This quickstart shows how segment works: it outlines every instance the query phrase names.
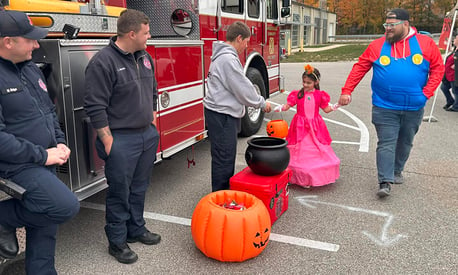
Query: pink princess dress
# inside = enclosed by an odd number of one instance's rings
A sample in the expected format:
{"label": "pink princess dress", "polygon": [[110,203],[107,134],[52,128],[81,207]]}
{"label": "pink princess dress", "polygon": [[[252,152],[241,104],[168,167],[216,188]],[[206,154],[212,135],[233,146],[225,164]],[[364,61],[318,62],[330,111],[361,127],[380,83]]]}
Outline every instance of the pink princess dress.
{"label": "pink princess dress", "polygon": [[299,90],[295,90],[290,93],[287,98],[288,105],[293,106],[297,105],[297,111],[290,124],[288,135],[286,138],[290,152],[290,158],[289,167],[294,172],[290,182],[303,187],[321,186],[335,182],[340,176],[339,168],[340,164],[340,160],[335,154],[330,145],[332,141],[325,123],[319,112],[319,108],[323,108],[327,107],[330,100],[330,96],[325,91],[315,90],[311,92],[304,92],[304,96],[300,99],[298,97]]}

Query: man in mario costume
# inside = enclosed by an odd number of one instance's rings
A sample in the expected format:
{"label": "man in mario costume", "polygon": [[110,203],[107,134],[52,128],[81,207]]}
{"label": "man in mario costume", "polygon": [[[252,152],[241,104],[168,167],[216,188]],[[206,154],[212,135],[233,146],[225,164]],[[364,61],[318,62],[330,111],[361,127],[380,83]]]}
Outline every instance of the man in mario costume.
{"label": "man in mario costume", "polygon": [[391,183],[400,184],[404,182],[402,172],[411,150],[414,138],[422,121],[425,105],[428,99],[432,97],[444,74],[444,66],[440,52],[436,44],[430,37],[420,34],[409,24],[409,13],[404,9],[396,8],[387,13],[386,20],[383,25],[386,31],[385,36],[371,42],[352,69],[342,90],[339,102],[342,106],[349,104],[351,100],[350,95],[367,72],[372,68],[373,74],[371,85],[372,93],[372,122],[376,129],[378,140],[376,152],[376,160],[379,189],[377,193],[378,197],[382,198],[390,195]]}

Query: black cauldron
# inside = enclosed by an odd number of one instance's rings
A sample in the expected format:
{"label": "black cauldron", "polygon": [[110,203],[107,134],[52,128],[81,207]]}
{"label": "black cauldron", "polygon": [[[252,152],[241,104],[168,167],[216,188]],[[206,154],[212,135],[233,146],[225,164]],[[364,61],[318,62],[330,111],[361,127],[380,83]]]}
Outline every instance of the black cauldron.
{"label": "black cauldron", "polygon": [[248,145],[245,154],[245,160],[254,173],[265,176],[270,176],[279,174],[285,170],[288,166],[290,158],[290,154],[287,145],[287,141],[283,139],[274,137],[256,137],[258,138],[253,138],[247,141]]}

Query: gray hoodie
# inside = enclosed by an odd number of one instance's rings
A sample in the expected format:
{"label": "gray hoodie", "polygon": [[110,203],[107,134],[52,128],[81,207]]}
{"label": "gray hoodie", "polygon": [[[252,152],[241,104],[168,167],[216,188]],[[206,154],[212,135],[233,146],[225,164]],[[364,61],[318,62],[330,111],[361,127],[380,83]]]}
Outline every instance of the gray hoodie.
{"label": "gray hoodie", "polygon": [[237,118],[243,117],[245,113],[245,106],[260,108],[265,108],[265,99],[260,95],[258,95],[255,88],[249,79],[245,76],[242,65],[240,61],[237,53],[234,47],[224,42],[213,42],[213,52],[207,80],[207,88],[206,95],[204,99],[204,104],[205,108],[216,112],[230,115]]}

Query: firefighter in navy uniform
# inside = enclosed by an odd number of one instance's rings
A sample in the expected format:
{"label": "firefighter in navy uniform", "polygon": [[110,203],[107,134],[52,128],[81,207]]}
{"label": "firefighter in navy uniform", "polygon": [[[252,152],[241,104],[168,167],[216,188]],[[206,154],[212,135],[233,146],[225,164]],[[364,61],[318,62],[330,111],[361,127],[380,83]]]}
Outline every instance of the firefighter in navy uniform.
{"label": "firefighter in navy uniform", "polygon": [[137,261],[138,257],[136,253],[130,249],[127,243],[140,242],[147,245],[153,245],[159,243],[161,239],[160,235],[150,232],[145,226],[145,221],[143,217],[145,196],[151,177],[159,140],[159,136],[156,126],[157,84],[154,74],[153,59],[145,50],[147,41],[150,37],[149,28],[149,19],[143,12],[129,9],[123,11],[118,19],[117,28],[118,35],[112,38],[109,45],[98,52],[90,61],[86,70],[86,80],[85,109],[97,134],[96,147],[98,155],[105,161],[105,174],[108,186],[106,201],[106,220],[105,231],[109,242],[108,253],[121,263],[129,264]]}
{"label": "firefighter in navy uniform", "polygon": [[26,190],[22,200],[11,199],[0,202],[0,258],[14,258],[18,252],[18,245],[15,232],[17,227],[26,227],[26,274],[57,274],[54,264],[56,237],[58,225],[68,220],[79,212],[79,201],[68,187],[56,177],[55,166],[66,163],[70,155],[70,150],[65,144],[64,134],[60,128],[55,111],[55,107],[49,97],[43,75],[39,69],[31,60],[33,50],[39,47],[37,40],[47,36],[47,30],[33,26],[27,15],[21,12],[1,10],[0,15],[0,177],[11,180]]}

